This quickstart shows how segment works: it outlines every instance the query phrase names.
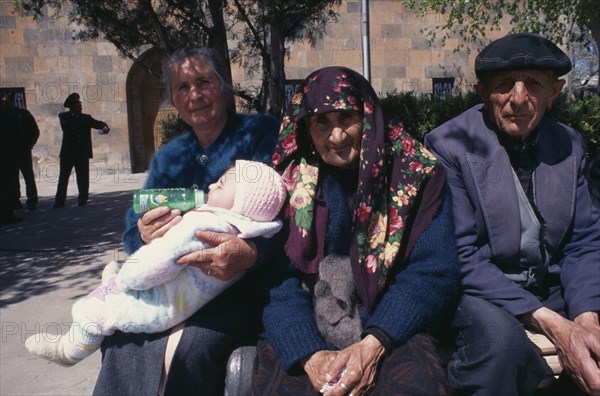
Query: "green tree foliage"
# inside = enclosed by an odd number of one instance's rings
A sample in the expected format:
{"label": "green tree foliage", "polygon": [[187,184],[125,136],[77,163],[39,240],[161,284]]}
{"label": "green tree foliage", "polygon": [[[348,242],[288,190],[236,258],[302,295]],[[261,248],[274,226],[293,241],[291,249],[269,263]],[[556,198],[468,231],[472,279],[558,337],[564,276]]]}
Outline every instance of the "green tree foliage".
{"label": "green tree foliage", "polygon": [[432,42],[438,37],[438,33],[442,33],[440,39],[443,45],[446,39],[457,35],[465,40],[457,49],[467,48],[466,43],[479,43],[481,39],[486,37],[486,32],[498,28],[504,19],[508,18],[515,32],[526,31],[541,34],[556,43],[568,46],[573,43],[582,43],[584,48],[596,55],[596,66],[600,75],[600,53],[598,49],[600,45],[600,2],[596,0],[401,0],[404,6],[422,16],[432,12],[439,13],[444,16],[442,23],[426,32]]}
{"label": "green tree foliage", "polygon": [[579,100],[571,100],[567,94],[563,92],[554,102],[552,108],[548,111],[547,116],[562,123],[570,126],[580,132],[584,140],[586,147],[586,156],[591,159],[595,154],[600,153],[600,97],[592,97]]}
{"label": "green tree foliage", "polygon": [[[150,48],[158,50],[166,56],[182,46],[197,45],[207,45],[215,47],[223,57],[229,68],[230,56],[242,66],[250,66],[262,70],[263,84],[255,97],[241,89],[238,94],[249,101],[260,112],[273,107],[276,112],[284,101],[284,64],[286,43],[304,39],[314,40],[322,35],[326,24],[336,19],[335,7],[340,5],[342,0],[298,0],[293,2],[282,0],[104,0],[13,0],[21,14],[41,18],[64,14],[69,21],[82,27],[74,38],[81,40],[90,40],[102,37],[112,43],[121,54],[139,63],[140,55]],[[152,65],[144,65],[152,74],[158,77],[162,71],[152,69]],[[230,51],[228,45],[228,32],[236,46]],[[231,82],[230,68],[224,72],[227,79]]]}
{"label": "green tree foliage", "polygon": [[478,103],[482,103],[478,95],[474,92],[470,92],[464,95],[447,95],[440,99],[434,98],[430,95],[416,95],[410,92],[399,92],[395,90],[381,97],[382,106],[387,113],[400,119],[408,132],[417,139],[421,141],[426,133]]}
{"label": "green tree foliage", "polygon": [[[433,98],[429,95],[415,95],[411,93],[399,93],[395,91],[381,97],[382,105],[386,112],[399,118],[403,123],[407,131],[417,139],[422,141],[425,134],[438,126],[463,112],[473,106],[481,102],[477,94],[472,92],[465,95],[447,96],[441,99]],[[571,99],[567,93],[563,92],[554,102],[552,107],[547,113],[548,117],[571,127],[580,132],[585,142],[587,158],[592,158],[595,154],[600,153],[600,97],[593,97],[582,99]]]}

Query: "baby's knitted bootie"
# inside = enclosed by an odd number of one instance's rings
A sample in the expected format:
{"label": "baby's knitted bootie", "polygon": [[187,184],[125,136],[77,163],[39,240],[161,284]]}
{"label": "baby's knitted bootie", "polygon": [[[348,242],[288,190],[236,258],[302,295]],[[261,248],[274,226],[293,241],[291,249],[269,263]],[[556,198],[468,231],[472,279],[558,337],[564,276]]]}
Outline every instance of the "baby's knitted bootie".
{"label": "baby's knitted bootie", "polygon": [[103,339],[103,335],[92,335],[82,331],[78,326],[72,326],[67,334],[60,336],[44,333],[40,333],[30,337],[26,340],[25,345],[30,352],[36,356],[46,359],[63,366],[71,366],[75,364],[94,353],[100,346]]}
{"label": "baby's knitted bootie", "polygon": [[26,340],[25,345],[29,352],[36,356],[49,360],[62,366],[68,367],[78,363],[81,359],[77,359],[66,355],[65,352],[64,341],[67,335],[60,336],[44,333],[38,333],[38,334],[31,336]]}

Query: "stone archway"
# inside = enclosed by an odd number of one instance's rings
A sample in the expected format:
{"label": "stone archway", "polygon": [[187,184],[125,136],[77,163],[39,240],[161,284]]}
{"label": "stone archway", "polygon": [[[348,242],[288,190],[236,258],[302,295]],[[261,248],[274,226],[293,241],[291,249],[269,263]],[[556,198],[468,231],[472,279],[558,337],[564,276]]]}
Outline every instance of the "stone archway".
{"label": "stone archway", "polygon": [[159,143],[156,138],[155,125],[165,89],[162,83],[148,71],[144,65],[148,65],[153,70],[161,71],[161,65],[164,55],[159,51],[151,49],[140,56],[140,62],[134,62],[127,76],[126,89],[130,153],[132,173],[141,172],[146,170],[151,157],[156,150]]}

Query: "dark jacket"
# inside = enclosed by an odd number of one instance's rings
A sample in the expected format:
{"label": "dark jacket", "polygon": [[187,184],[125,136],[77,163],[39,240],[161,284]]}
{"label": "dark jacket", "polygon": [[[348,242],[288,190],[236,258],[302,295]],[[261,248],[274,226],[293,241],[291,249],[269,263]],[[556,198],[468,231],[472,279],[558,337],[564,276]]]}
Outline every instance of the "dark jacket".
{"label": "dark jacket", "polygon": [[22,142],[24,150],[30,150],[36,145],[37,141],[40,136],[40,130],[37,125],[33,116],[28,110],[24,109],[17,109],[17,115],[21,123],[21,127],[23,132],[23,140]]}
{"label": "dark jacket", "polygon": [[[501,144],[495,131],[485,119],[480,104],[435,129],[425,137],[426,146],[433,150],[448,172],[448,179],[452,192],[458,252],[461,263],[462,284],[465,293],[483,298],[505,309],[515,316],[533,311],[543,306],[538,298],[504,275],[504,269],[519,259],[521,227],[516,186],[508,154]],[[539,139],[535,149],[535,167],[532,181],[536,205],[546,222],[545,236],[549,255],[550,272],[559,272],[568,316],[572,319],[583,312],[600,310],[600,214],[592,205],[584,173],[584,155],[582,139],[578,131],[544,117],[538,127]]]}
{"label": "dark jacket", "polygon": [[91,129],[101,129],[108,126],[106,123],[95,119],[88,114],[77,114],[69,111],[58,114],[63,134],[63,138],[60,153],[60,157],[80,158],[93,158],[91,134]]}
{"label": "dark jacket", "polygon": [[4,167],[10,164],[18,167],[19,154],[24,144],[24,135],[22,132],[22,122],[20,116],[19,110],[15,108],[6,109],[0,110],[0,163],[2,163]]}

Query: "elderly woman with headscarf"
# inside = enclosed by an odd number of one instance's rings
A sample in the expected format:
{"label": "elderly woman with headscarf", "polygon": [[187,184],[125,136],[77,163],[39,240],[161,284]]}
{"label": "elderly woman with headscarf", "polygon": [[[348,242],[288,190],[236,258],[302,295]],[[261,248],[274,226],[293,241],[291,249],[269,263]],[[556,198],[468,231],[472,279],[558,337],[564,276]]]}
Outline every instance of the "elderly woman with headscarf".
{"label": "elderly woman with headscarf", "polygon": [[404,130],[402,124],[385,115],[378,98],[370,84],[356,72],[342,67],[328,67],[314,72],[299,86],[283,120],[273,159],[277,169],[283,172],[289,192],[285,249],[290,261],[288,278],[271,291],[271,301],[264,311],[265,337],[258,344],[258,362],[253,381],[254,394],[314,394],[318,391],[327,395],[396,394],[446,394],[448,389],[443,367],[436,351],[434,335],[445,325],[455,306],[458,287],[458,272],[450,197],[443,170],[430,153]]}

